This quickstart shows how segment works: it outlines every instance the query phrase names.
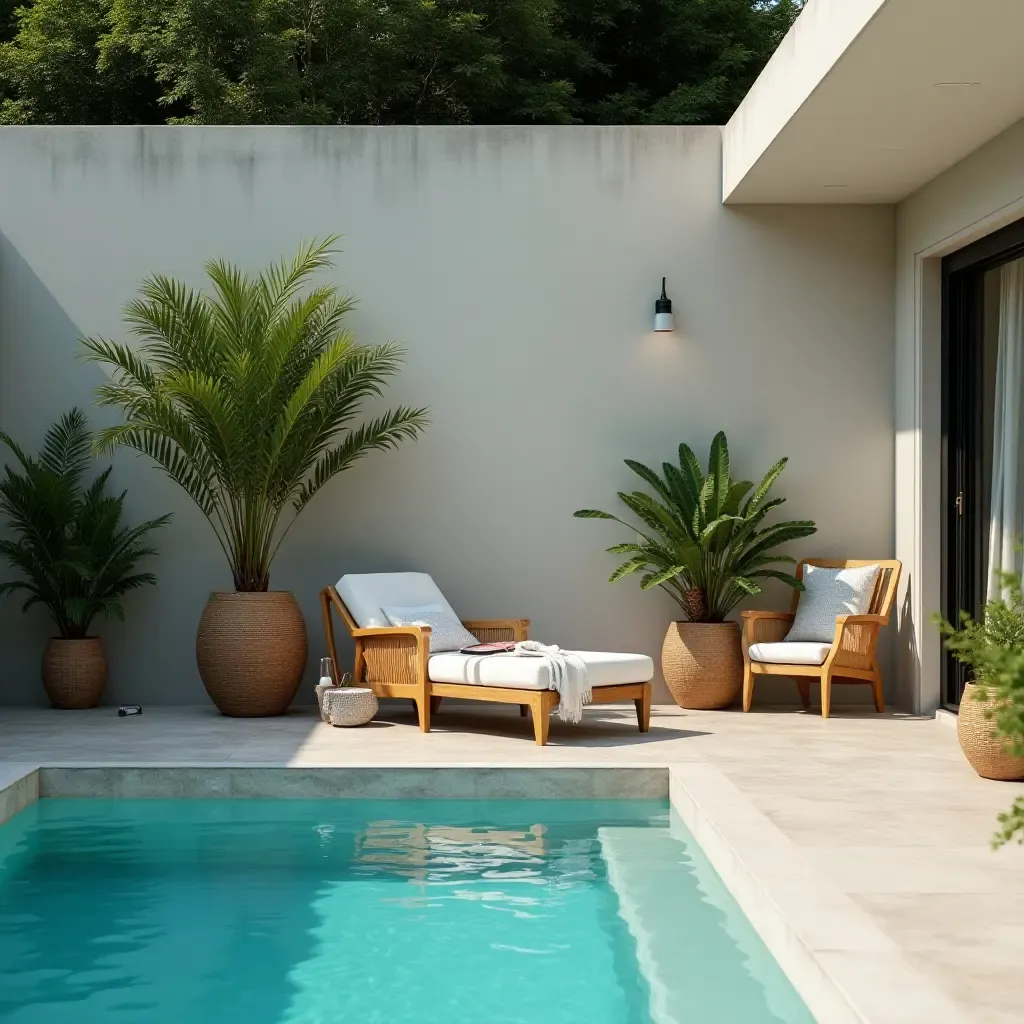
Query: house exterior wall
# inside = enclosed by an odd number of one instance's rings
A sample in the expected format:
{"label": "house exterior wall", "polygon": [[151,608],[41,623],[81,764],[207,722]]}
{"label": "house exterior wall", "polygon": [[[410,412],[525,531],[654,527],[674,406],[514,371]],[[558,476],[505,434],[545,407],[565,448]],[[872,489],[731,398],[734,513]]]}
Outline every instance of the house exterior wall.
{"label": "house exterior wall", "polygon": [[[88,406],[102,369],[75,359],[83,333],[123,337],[119,312],[144,275],[155,270],[201,284],[203,259],[219,255],[257,270],[313,235],[344,232],[335,278],[361,300],[351,322],[359,340],[401,339],[409,350],[405,367],[387,394],[388,401],[430,405],[433,423],[420,442],[363,461],[320,494],[281,549],[271,583],[298,594],[310,631],[310,676],[322,649],[316,591],[345,572],[421,569],[432,574],[460,613],[477,616],[529,615],[535,636],[567,647],[636,650],[656,656],[674,607],[664,594],[605,582],[615,561],[602,548],[624,537],[613,525],[573,520],[576,507],[615,508],[615,492],[635,484],[623,457],[659,464],[684,439],[703,454],[717,429],[727,430],[737,471],[757,475],[782,454],[791,458],[781,485],[789,514],[817,520],[821,532],[793,553],[885,557],[893,551],[893,209],[885,208],[724,207],[721,202],[721,135],[717,128],[488,127],[0,128],[0,425],[34,448],[49,422],[73,404]],[[132,519],[173,511],[174,523],[159,537],[158,586],[129,599],[126,623],[99,624],[112,661],[108,702],[197,703],[206,700],[194,664],[194,631],[207,594],[232,583],[212,533],[188,500],[143,460],[119,453],[114,470]],[[38,610],[23,617],[14,601],[0,606],[0,702],[41,703],[37,666],[49,625]],[[651,333],[652,307],[664,274],[677,311],[674,335]],[[769,590],[763,604],[789,601],[781,588]],[[780,682],[775,695],[794,700],[791,684]]]}
{"label": "house exterior wall", "polygon": [[942,601],[941,447],[941,257],[1024,216],[1024,120],[1015,125],[901,202],[897,208],[896,305],[896,551],[907,569],[899,605],[898,678],[907,688],[899,694],[903,703],[927,714],[940,705],[941,649],[938,633],[930,620]]}

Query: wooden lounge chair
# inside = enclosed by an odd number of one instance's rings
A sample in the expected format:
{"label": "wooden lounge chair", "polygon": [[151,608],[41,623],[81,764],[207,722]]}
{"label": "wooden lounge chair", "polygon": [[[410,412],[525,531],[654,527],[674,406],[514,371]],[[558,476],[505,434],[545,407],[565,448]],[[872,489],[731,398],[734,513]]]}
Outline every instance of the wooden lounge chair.
{"label": "wooden lounge chair", "polygon": [[[474,656],[451,652],[430,655],[430,628],[421,626],[391,626],[382,607],[438,605],[456,615],[429,575],[418,573],[348,575],[320,592],[326,646],[338,665],[333,614],[338,614],[355,643],[353,681],[370,687],[380,697],[409,698],[415,703],[421,730],[429,733],[432,713],[436,713],[444,696],[518,705],[522,716],[531,710],[536,743],[543,746],[548,739],[550,713],[558,706],[559,694],[549,687],[549,669],[541,659],[508,657],[501,655]],[[640,732],[649,731],[653,661],[645,655],[576,652],[587,662],[593,694],[592,704],[634,700]],[[527,640],[529,619],[494,619],[490,620],[463,620],[463,625],[482,642]]]}
{"label": "wooden lounge chair", "polygon": [[[888,623],[901,570],[901,562],[897,560],[847,560],[805,559],[798,564],[796,575],[802,579],[805,565],[829,568],[854,568],[876,564],[880,566],[868,614],[837,616],[832,644],[783,642],[794,620],[800,596],[800,591],[794,591],[791,611],[742,611],[742,644],[744,660],[743,711],[750,711],[756,676],[763,674],[795,677],[804,708],[809,707],[811,680],[820,681],[822,717],[827,718],[830,712],[832,682],[872,685],[876,711],[884,712],[883,684],[875,650],[880,629]],[[754,658],[750,649],[756,645]]]}

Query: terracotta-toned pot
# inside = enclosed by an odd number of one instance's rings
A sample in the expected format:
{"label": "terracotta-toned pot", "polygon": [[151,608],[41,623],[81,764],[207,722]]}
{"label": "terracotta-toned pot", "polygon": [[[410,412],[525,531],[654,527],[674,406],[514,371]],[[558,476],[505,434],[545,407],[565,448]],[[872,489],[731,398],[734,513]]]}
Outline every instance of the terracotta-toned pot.
{"label": "terracotta-toned pot", "polygon": [[742,689],[743,667],[739,625],[735,622],[701,623],[678,621],[669,625],[662,651],[662,669],[664,678],[671,695],[679,706],[688,709],[716,709],[727,708],[738,700]]}
{"label": "terracotta-toned pot", "polygon": [[957,726],[958,739],[966,758],[977,773],[983,778],[1007,781],[1024,780],[1024,759],[1007,752],[1005,748],[1006,741],[995,734],[995,723],[993,718],[986,717],[986,712],[991,712],[998,706],[998,702],[990,697],[986,700],[976,700],[977,688],[974,684],[968,684],[963,693],[959,707]]}
{"label": "terracotta-toned pot", "polygon": [[284,590],[260,593],[215,592],[211,594],[201,616],[196,639],[196,653],[199,672],[210,698],[222,714],[234,717],[261,717],[284,714],[299,688],[307,660],[307,636],[303,616],[293,594]]}
{"label": "terracotta-toned pot", "polygon": [[100,640],[97,636],[80,639],[50,638],[43,654],[41,673],[44,688],[53,708],[73,710],[92,708],[98,705],[107,680],[107,660]]}

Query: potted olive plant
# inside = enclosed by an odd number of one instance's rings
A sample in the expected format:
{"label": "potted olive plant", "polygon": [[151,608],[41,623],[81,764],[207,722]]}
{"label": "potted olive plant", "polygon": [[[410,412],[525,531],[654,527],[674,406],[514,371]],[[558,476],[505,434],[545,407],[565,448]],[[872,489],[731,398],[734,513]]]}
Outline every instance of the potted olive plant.
{"label": "potted olive plant", "polygon": [[817,529],[812,521],[786,521],[766,525],[766,518],[786,500],[769,497],[769,492],[786,465],[786,458],[776,463],[756,486],[753,482],[732,480],[726,434],[718,433],[712,442],[706,475],[688,445],[679,445],[678,464],[664,462],[661,475],[637,461],[625,460],[627,466],[650,486],[654,494],[639,490],[617,494],[621,501],[642,523],[642,528],[596,509],[577,510],[576,517],[613,520],[633,530],[636,539],[611,546],[608,552],[628,556],[610,575],[610,583],[640,573],[640,589],[662,588],[676,601],[686,619],[670,623],[662,651],[662,674],[675,701],[685,708],[721,708],[733,703],[741,691],[743,666],[738,623],[725,618],[743,598],[761,593],[760,579],[775,578],[796,589],[804,589],[796,577],[772,566],[795,560],[776,551],[780,544],[813,534]]}
{"label": "potted olive plant", "polygon": [[89,632],[96,616],[124,618],[122,600],[129,591],[156,582],[152,573],[136,571],[136,563],[155,552],[145,544],[146,534],[168,522],[168,515],[131,527],[122,525],[124,495],[107,494],[109,467],[88,484],[84,478],[92,459],[92,438],[83,412],[74,409],[49,428],[38,456],[27,455],[9,435],[0,431],[0,438],[15,455],[20,469],[7,465],[0,483],[0,513],[6,516],[14,538],[0,540],[0,555],[20,572],[20,578],[0,584],[0,594],[27,593],[23,611],[39,603],[47,609],[58,632],[46,645],[42,666],[42,683],[53,706],[64,710],[97,706],[106,683],[107,665],[101,640]]}
{"label": "potted olive plant", "polygon": [[959,742],[968,761],[981,777],[999,780],[1024,780],[1024,597],[1020,575],[998,571],[1001,595],[987,603],[980,622],[963,613],[958,628],[938,617],[937,621],[948,650],[971,670],[972,677],[967,683],[960,702],[957,725]]}
{"label": "potted olive plant", "polygon": [[306,625],[293,594],[270,589],[270,566],[292,524],[324,485],[363,456],[417,437],[426,423],[426,410],[400,406],[361,422],[356,418],[363,400],[380,396],[385,380],[399,370],[401,351],[394,343],[360,346],[344,324],[353,302],[328,283],[310,285],[313,275],[331,266],[334,238],[304,244],[294,259],[276,263],[254,277],[219,259],[205,264],[211,291],[199,292],[158,274],[143,282],[140,297],[128,303],[124,316],[137,346],[96,338],[83,341],[89,357],[109,368],[113,379],[98,389],[99,403],[121,408],[125,421],[100,433],[101,447],[127,446],[151,458],[194,500],[212,527],[232,574],[235,589],[211,594],[199,622],[196,643],[198,670],[211,699],[223,714],[238,716],[280,715],[288,708],[301,681],[307,657]]}

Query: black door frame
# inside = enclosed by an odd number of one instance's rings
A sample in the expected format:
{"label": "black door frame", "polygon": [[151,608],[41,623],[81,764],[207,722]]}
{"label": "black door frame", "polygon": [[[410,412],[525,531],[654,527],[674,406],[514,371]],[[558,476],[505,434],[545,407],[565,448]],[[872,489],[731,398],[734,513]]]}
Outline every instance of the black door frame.
{"label": "black door frame", "polygon": [[[943,613],[949,621],[957,622],[961,609],[979,616],[985,588],[981,575],[984,558],[985,529],[982,521],[983,497],[978,486],[983,449],[982,424],[983,384],[981,366],[985,272],[1024,255],[1024,220],[1020,220],[948,256],[942,260],[942,396],[941,449],[942,453]],[[942,698],[944,706],[956,708],[968,677],[966,668],[947,654],[942,662]]]}

